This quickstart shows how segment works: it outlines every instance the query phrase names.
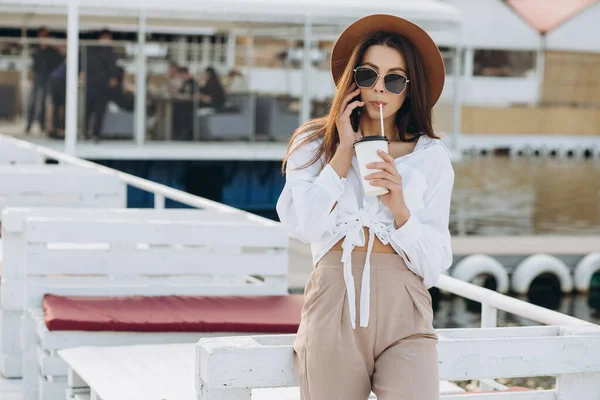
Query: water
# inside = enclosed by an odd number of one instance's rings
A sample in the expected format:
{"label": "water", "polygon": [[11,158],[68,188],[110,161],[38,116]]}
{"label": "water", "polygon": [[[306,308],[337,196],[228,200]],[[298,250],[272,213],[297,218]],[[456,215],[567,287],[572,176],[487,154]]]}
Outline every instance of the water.
{"label": "water", "polygon": [[592,160],[540,158],[532,159],[512,159],[505,157],[490,157],[488,158],[466,158],[454,165],[456,177],[451,208],[450,228],[453,234],[482,235],[525,235],[546,234],[569,235],[600,235],[600,162]]}
{"label": "water", "polygon": [[[454,164],[456,177],[451,208],[450,229],[454,235],[600,235],[600,161],[575,159],[486,157],[482,158],[466,158]],[[589,294],[560,295],[559,288],[547,281],[537,282],[536,291],[531,292],[529,296],[512,296],[528,302],[588,321],[600,324],[600,288],[592,288]],[[443,298],[436,308],[434,324],[437,328],[475,327],[480,325],[480,307],[459,297]],[[499,311],[498,322],[499,326],[518,325],[537,325],[532,321]]]}

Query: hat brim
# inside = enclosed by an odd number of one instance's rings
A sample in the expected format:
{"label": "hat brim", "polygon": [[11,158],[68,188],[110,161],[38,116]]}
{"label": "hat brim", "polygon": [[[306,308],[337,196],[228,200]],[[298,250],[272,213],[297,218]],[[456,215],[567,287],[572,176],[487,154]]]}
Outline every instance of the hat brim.
{"label": "hat brim", "polygon": [[335,43],[331,55],[331,71],[336,87],[354,49],[363,37],[379,32],[389,32],[396,33],[404,37],[414,45],[420,55],[427,77],[430,95],[430,107],[434,106],[441,95],[445,79],[445,68],[442,56],[437,45],[429,35],[419,26],[402,18],[387,14],[374,14],[362,18],[349,25],[342,33]]}

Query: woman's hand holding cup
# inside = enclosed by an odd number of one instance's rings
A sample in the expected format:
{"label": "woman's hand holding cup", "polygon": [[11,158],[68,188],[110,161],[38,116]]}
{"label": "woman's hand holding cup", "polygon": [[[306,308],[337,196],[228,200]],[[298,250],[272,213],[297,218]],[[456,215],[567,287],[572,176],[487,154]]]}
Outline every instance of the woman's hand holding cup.
{"label": "woman's hand holding cup", "polygon": [[410,212],[405,202],[403,193],[402,178],[397,169],[393,157],[384,151],[378,150],[377,152],[384,162],[373,162],[365,165],[369,169],[381,170],[364,176],[364,179],[369,181],[372,185],[382,187],[388,189],[387,193],[380,196],[381,199],[388,208],[394,217],[397,226],[400,227],[407,221],[410,216]]}

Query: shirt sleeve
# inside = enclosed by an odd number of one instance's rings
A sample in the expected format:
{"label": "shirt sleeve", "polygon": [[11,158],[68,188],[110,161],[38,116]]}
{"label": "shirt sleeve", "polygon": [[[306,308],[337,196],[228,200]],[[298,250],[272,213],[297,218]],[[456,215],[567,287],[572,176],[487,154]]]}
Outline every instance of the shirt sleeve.
{"label": "shirt sleeve", "polygon": [[325,233],[333,229],[337,216],[337,207],[334,207],[343,194],[347,178],[340,178],[333,168],[328,164],[321,170],[322,163],[320,160],[306,168],[298,169],[309,161],[310,161],[320,145],[320,140],[303,145],[295,150],[288,159],[286,167],[286,183],[277,203],[276,209],[281,222],[292,236],[307,244],[317,241],[323,237]]}
{"label": "shirt sleeve", "polygon": [[436,172],[431,184],[425,195],[425,208],[417,215],[412,215],[404,225],[398,228],[393,227],[390,236],[390,243],[404,260],[408,268],[423,278],[424,285],[428,288],[434,286],[442,272],[448,269],[452,263],[451,236],[449,230],[449,218],[451,195],[454,183],[454,172],[449,158],[436,168]]}

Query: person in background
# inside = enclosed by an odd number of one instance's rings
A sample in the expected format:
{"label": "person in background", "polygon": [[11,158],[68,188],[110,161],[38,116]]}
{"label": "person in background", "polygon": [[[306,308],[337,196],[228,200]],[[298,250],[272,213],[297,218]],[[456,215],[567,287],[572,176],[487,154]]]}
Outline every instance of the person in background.
{"label": "person in background", "polygon": [[168,71],[167,75],[167,79],[163,87],[163,91],[170,97],[171,97],[180,90],[183,81],[181,76],[180,67],[174,62],[170,62]]}
{"label": "person in background", "polygon": [[230,93],[243,92],[249,92],[249,83],[247,77],[238,70],[233,67],[227,74],[224,78],[224,84],[226,91]]}
{"label": "person in background", "polygon": [[[99,140],[101,135],[106,110],[112,89],[116,87],[118,82],[119,70],[117,64],[117,56],[111,45],[113,35],[109,30],[105,29],[100,32],[99,41],[103,44],[90,46],[85,49],[84,72],[85,76],[86,92],[84,132],[86,139],[92,139]],[[90,130],[90,121],[93,117],[93,123]]]}
{"label": "person in background", "polygon": [[200,86],[194,76],[192,75],[187,67],[180,67],[179,69],[180,83],[181,81],[177,94],[181,97],[187,99],[193,99],[194,96],[200,93]]}
{"label": "person in background", "polygon": [[208,67],[205,72],[205,83],[200,92],[200,100],[205,107],[211,107],[219,110],[224,104],[226,99],[225,90],[214,67]]}
{"label": "person in background", "polygon": [[64,138],[65,120],[66,88],[66,77],[67,67],[66,62],[64,62],[53,71],[50,80],[50,90],[52,102],[52,126],[48,135],[51,139],[60,139]]}
{"label": "person in background", "polygon": [[32,56],[33,62],[33,86],[30,95],[27,120],[27,124],[25,132],[29,135],[37,109],[38,96],[41,94],[39,116],[40,129],[44,132],[45,128],[46,100],[51,73],[62,62],[63,56],[56,48],[47,44],[45,40],[49,35],[49,30],[45,27],[40,27],[38,31],[39,45],[34,48]]}
{"label": "person in background", "polygon": [[193,122],[195,106],[200,106],[198,103],[194,104],[194,97],[200,97],[200,86],[187,67],[179,67],[179,73],[181,80],[181,84],[178,91],[174,94],[173,109],[173,140],[189,140],[192,136],[193,126]]}

